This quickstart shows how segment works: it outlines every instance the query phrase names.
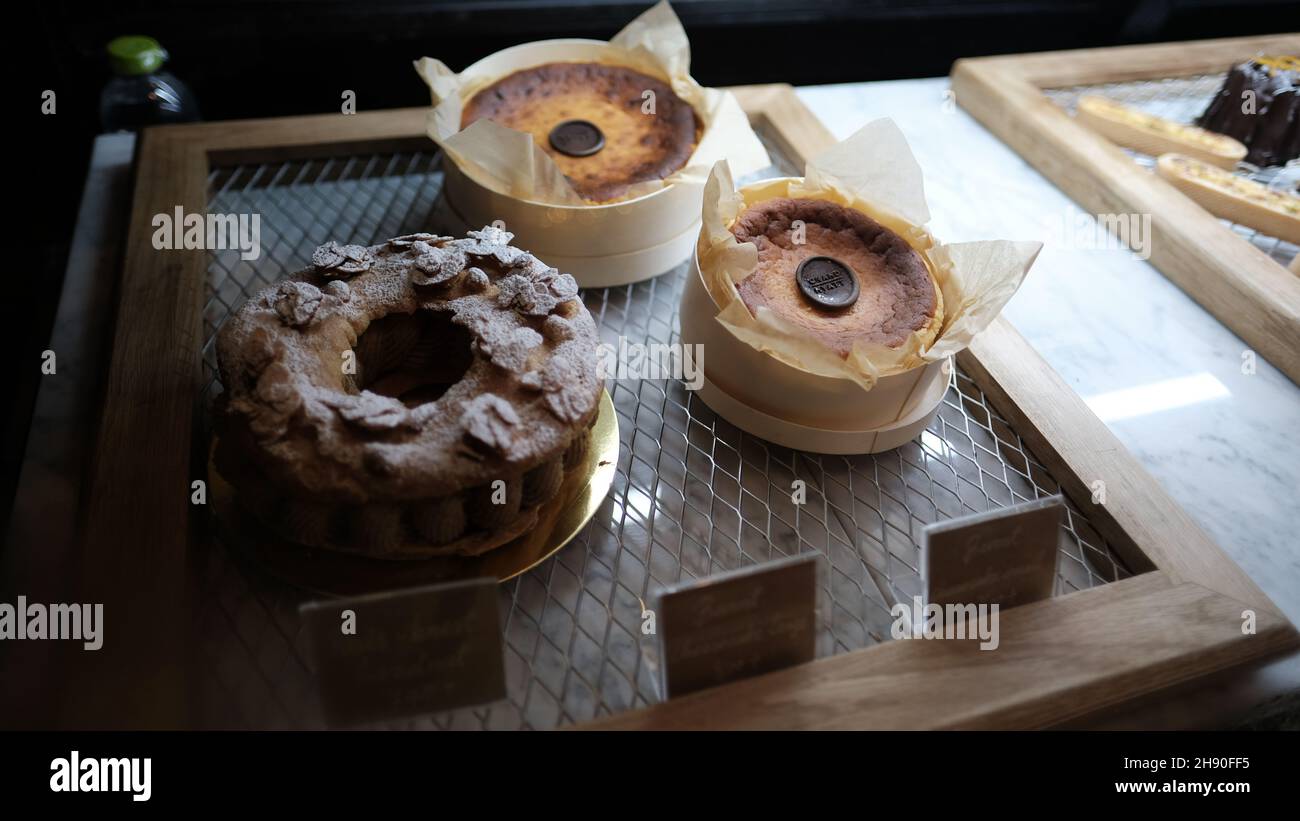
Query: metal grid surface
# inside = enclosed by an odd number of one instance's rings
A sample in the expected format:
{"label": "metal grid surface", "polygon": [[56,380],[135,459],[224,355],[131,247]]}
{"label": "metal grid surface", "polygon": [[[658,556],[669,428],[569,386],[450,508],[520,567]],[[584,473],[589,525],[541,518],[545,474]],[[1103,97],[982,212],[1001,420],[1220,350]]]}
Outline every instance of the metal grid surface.
{"label": "metal grid surface", "polygon": [[[1172,78],[1050,89],[1044,89],[1045,96],[1074,115],[1079,98],[1086,94],[1096,94],[1160,117],[1184,124],[1193,124],[1209,104],[1225,79],[1224,72],[1183,78]],[[1245,162],[1239,163],[1236,173],[1270,187],[1295,194],[1300,183],[1300,160],[1294,160],[1283,167],[1261,168]],[[1228,220],[1221,221],[1284,266],[1288,265],[1300,249],[1296,245]],[[1141,166],[1154,173],[1156,157],[1125,148],[1125,152]]]}
{"label": "metal grid surface", "polygon": [[[509,695],[505,703],[387,725],[416,728],[551,728],[657,702],[659,697],[654,640],[639,633],[642,605],[659,586],[812,550],[826,557],[820,608],[822,654],[842,652],[889,640],[890,605],[920,592],[918,541],[923,524],[1057,493],[1058,485],[966,375],[954,370],[940,413],[921,437],[897,450],[873,456],[833,457],[794,452],[743,433],[717,417],[678,380],[611,381],[608,385],[619,419],[621,446],[613,488],[590,524],[558,555],[500,589]],[[210,178],[210,212],[261,214],[263,256],[247,263],[230,251],[210,255],[201,423],[219,389],[212,341],[223,320],[251,294],[306,264],[314,247],[330,239],[371,243],[429,226],[442,176],[431,154],[405,154],[219,169]],[[309,597],[245,565],[215,542],[201,552],[197,707],[204,725],[228,727],[295,727],[317,725],[317,707],[296,607]],[[582,294],[607,342],[677,342],[677,306],[685,278],[685,265],[655,280]],[[1084,518],[1071,506],[1060,536],[1058,595],[1130,575]],[[806,503],[792,503],[793,480],[807,483]]]}

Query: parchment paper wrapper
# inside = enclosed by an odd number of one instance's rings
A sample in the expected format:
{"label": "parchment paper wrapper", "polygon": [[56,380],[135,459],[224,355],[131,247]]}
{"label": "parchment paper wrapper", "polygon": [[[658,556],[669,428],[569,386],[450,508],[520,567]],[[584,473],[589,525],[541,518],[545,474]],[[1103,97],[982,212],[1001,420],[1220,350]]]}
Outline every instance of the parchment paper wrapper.
{"label": "parchment paper wrapper", "polygon": [[666,0],[643,13],[609,41],[561,40],[531,44],[528,65],[519,65],[517,61],[484,59],[458,75],[439,60],[425,57],[415,63],[416,70],[430,87],[434,106],[428,121],[428,134],[465,174],[484,187],[507,196],[539,203],[576,206],[589,204],[579,196],[547,153],[527,135],[482,119],[460,130],[463,103],[484,87],[520,69],[549,62],[585,61],[623,66],[666,81],[680,98],[692,106],[702,121],[702,137],[686,166],[664,179],[637,184],[615,202],[625,202],[676,185],[703,186],[714,163],[725,158],[736,173],[743,175],[767,167],[771,162],[735,97],[730,92],[702,87],[690,77],[690,45],[682,25]]}
{"label": "parchment paper wrapper", "polygon": [[[929,220],[921,170],[898,127],[888,118],[871,122],[849,138],[808,162],[804,177],[759,182],[738,192],[726,162],[715,165],[705,189],[702,230],[697,251],[702,281],[718,310],[716,320],[737,339],[789,366],[812,375],[851,380],[868,392],[883,378],[938,362],[967,347],[975,335],[989,325],[1020,285],[1041,248],[1041,243],[997,240],[941,245],[924,226]],[[944,321],[933,343],[925,347],[916,332],[898,348],[857,343],[845,359],[763,306],[753,316],[738,295],[736,284],[753,272],[758,261],[755,245],[738,243],[728,229],[740,212],[756,202],[783,196],[829,200],[863,212],[905,238],[925,259],[942,290]]]}

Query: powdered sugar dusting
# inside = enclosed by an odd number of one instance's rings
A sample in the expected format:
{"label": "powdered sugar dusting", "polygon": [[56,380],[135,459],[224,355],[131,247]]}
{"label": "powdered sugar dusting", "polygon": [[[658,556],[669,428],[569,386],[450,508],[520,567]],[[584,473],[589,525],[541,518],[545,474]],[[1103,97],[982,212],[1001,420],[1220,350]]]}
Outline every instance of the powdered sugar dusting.
{"label": "powdered sugar dusting", "polygon": [[[392,501],[436,497],[514,475],[560,455],[595,412],[601,386],[596,375],[596,330],[571,277],[508,245],[510,233],[490,226],[459,240],[421,232],[369,247],[328,243],[315,250],[312,267],[252,299],[222,327],[216,347],[226,392],[225,422],[248,427],[261,450],[256,460],[281,480],[320,499]],[[445,311],[469,334],[471,363],[463,376],[440,397],[408,408],[401,400],[370,391],[364,374],[346,374],[343,363],[373,322],[392,314],[415,315],[423,311]]]}

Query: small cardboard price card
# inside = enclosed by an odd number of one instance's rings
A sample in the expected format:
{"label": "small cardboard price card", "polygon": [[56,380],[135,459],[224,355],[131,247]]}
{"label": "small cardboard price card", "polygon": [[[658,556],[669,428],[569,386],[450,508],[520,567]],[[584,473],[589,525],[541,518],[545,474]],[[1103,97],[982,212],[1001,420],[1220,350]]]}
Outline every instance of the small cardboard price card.
{"label": "small cardboard price card", "polygon": [[921,560],[926,603],[940,605],[997,604],[1004,609],[1050,597],[1055,583],[1059,536],[1063,507],[1062,497],[1057,495],[1008,507],[927,525],[922,533]]}
{"label": "small cardboard price card", "polygon": [[300,607],[317,676],[322,707],[327,723],[343,726],[434,713],[498,700],[505,697],[503,650],[499,620],[497,580],[485,578],[305,604]]}
{"label": "small cardboard price card", "polygon": [[656,605],[665,694],[668,698],[813,660],[816,647],[817,554],[788,558],[667,588],[660,593]]}

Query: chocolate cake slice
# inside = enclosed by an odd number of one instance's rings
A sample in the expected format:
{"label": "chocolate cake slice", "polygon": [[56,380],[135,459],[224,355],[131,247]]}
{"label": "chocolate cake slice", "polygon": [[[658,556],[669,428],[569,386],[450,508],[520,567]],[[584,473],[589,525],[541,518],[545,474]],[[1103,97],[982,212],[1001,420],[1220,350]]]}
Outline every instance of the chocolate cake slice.
{"label": "chocolate cake slice", "polygon": [[1220,89],[1196,124],[1203,128],[1235,138],[1248,147],[1247,161],[1260,166],[1274,166],[1284,164],[1300,155],[1300,56],[1282,56],[1260,57],[1232,68]]}

